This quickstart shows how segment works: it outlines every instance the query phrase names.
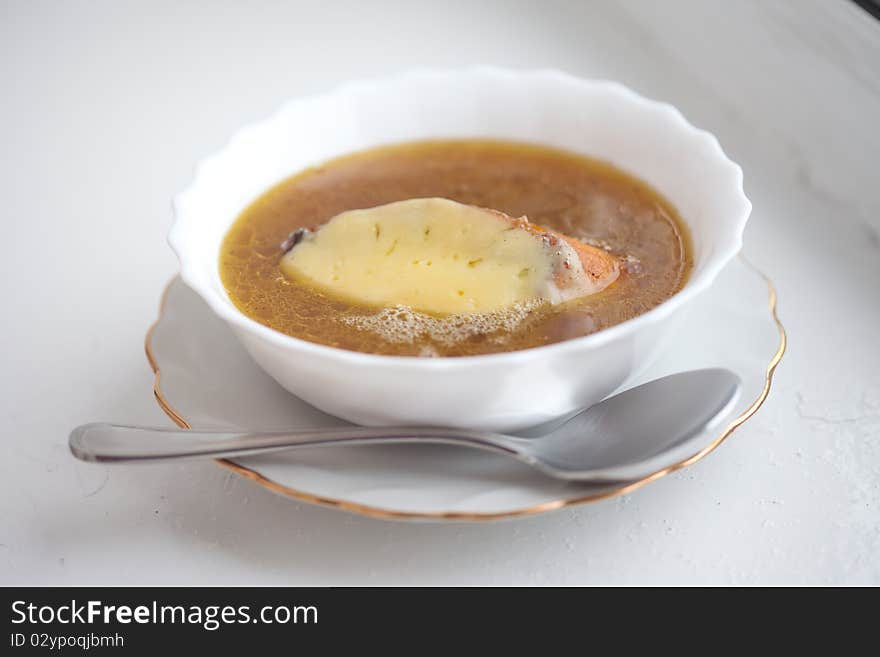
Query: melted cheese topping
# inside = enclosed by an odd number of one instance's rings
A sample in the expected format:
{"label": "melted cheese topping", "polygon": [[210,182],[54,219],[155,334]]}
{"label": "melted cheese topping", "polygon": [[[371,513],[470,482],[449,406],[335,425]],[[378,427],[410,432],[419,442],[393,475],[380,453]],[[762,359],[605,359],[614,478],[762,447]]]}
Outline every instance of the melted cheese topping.
{"label": "melted cheese topping", "polygon": [[556,303],[598,291],[615,279],[618,271],[613,264],[613,277],[604,274],[599,281],[585,271],[582,249],[593,249],[528,223],[525,218],[514,219],[502,213],[438,198],[404,200],[373,208],[343,212],[303,238],[282,258],[281,269],[288,278],[305,280],[332,295],[362,305],[381,307],[404,306],[435,315],[489,312],[538,299]]}

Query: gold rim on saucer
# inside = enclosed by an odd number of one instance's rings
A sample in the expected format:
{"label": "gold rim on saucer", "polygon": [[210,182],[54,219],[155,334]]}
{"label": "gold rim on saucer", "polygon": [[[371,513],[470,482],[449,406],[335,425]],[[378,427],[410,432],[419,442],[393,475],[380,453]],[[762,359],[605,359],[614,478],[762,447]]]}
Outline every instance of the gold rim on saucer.
{"label": "gold rim on saucer", "polygon": [[[570,506],[594,502],[629,493],[671,473],[696,463],[716,448],[739,427],[755,414],[769,395],[774,373],[786,350],[787,335],[777,313],[777,293],[770,279],[741,255],[740,260],[763,278],[768,288],[770,313],[779,333],[779,344],[765,371],[765,381],[761,392],[745,411],[731,421],[720,434],[706,446],[691,456],[637,480],[592,494],[563,498],[508,511],[488,513],[453,512],[404,512],[328,497],[319,496],[280,484],[251,469],[226,459],[215,459],[217,464],[274,492],[305,502],[344,510],[375,518],[388,519],[438,519],[478,521],[534,515]],[[160,370],[151,348],[151,338],[154,330],[161,320],[170,283],[162,293],[158,319],[150,326],[145,339],[145,352],[154,374],[153,393],[158,405],[179,428],[190,429],[192,425],[172,405],[163,394],[160,384],[161,376]]]}

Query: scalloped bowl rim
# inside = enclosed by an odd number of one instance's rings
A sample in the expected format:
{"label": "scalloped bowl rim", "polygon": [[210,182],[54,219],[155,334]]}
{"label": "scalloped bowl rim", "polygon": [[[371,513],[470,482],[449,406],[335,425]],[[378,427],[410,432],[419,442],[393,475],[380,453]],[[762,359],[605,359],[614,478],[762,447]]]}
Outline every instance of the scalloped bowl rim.
{"label": "scalloped bowl rim", "polygon": [[[646,98],[623,84],[611,80],[582,78],[554,69],[513,70],[484,66],[464,69],[418,69],[392,76],[385,76],[343,83],[328,92],[290,99],[266,118],[248,124],[238,129],[222,148],[195,164],[193,179],[185,190],[176,195],[172,202],[175,220],[168,235],[168,243],[179,260],[181,278],[203,298],[217,315],[233,325],[281,347],[290,348],[344,361],[377,367],[440,369],[467,368],[476,364],[500,364],[535,358],[545,354],[595,348],[637,332],[644,326],[661,321],[710,287],[722,270],[741,251],[743,234],[752,206],[743,189],[743,173],[741,167],[729,158],[714,135],[693,125],[671,104]],[[186,243],[180,235],[188,217],[181,210],[182,201],[197,187],[205,169],[221,158],[238,142],[247,138],[250,131],[261,125],[270,123],[300,104],[325,101],[332,97],[407,81],[413,78],[469,76],[552,78],[567,84],[597,87],[657,113],[664,113],[677,124],[679,129],[701,139],[705,145],[727,169],[728,185],[734,185],[740,207],[730,210],[730,238],[727,243],[717,244],[700,271],[694,271],[681,289],[654,308],[633,318],[591,334],[546,345],[513,351],[479,355],[430,358],[360,352],[319,344],[281,333],[246,316],[229,300],[204,283],[196,268],[187,256]]]}

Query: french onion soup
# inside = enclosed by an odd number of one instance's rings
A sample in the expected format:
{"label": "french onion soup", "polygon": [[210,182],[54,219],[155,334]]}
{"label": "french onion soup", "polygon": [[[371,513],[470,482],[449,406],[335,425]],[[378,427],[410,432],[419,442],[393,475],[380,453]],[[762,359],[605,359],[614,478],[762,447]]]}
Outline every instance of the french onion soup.
{"label": "french onion soup", "polygon": [[460,356],[518,350],[587,335],[644,313],[674,294],[684,284],[692,266],[685,226],[670,203],[646,184],[604,162],[546,147],[487,140],[426,141],[376,148],[337,159],[295,175],[272,188],[247,207],[225,236],[220,255],[220,275],[230,298],[243,314],[282,333],[325,345],[371,353],[417,356]]}

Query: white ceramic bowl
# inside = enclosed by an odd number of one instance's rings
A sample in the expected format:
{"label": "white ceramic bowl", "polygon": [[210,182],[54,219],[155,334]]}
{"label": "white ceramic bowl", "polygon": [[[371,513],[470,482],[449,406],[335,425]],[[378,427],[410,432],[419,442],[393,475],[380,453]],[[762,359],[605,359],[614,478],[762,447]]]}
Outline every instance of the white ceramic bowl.
{"label": "white ceramic bowl", "polygon": [[[241,129],[224,149],[199,163],[193,183],[174,199],[175,222],[168,239],[180,261],[182,278],[229,324],[257,363],[289,391],[324,411],[361,424],[424,424],[507,430],[541,423],[597,402],[631,379],[657,355],[680,310],[707,288],[738,251],[751,206],[742,189],[742,170],[726,157],[714,136],[691,126],[674,107],[643,98],[616,82],[583,80],[555,71],[514,71],[482,68],[459,71],[418,71],[387,79],[347,84],[329,94],[290,101],[270,118]],[[249,203],[273,185],[300,170],[343,154],[383,144],[431,138],[464,138],[469,137],[501,138],[553,146],[607,160],[654,186],[676,206],[692,232],[694,268],[688,283],[676,295],[647,313],[592,335],[542,347],[507,353],[457,358],[420,358],[371,355],[324,346],[283,335],[243,315],[229,300],[218,273],[219,246],[228,228]]]}

